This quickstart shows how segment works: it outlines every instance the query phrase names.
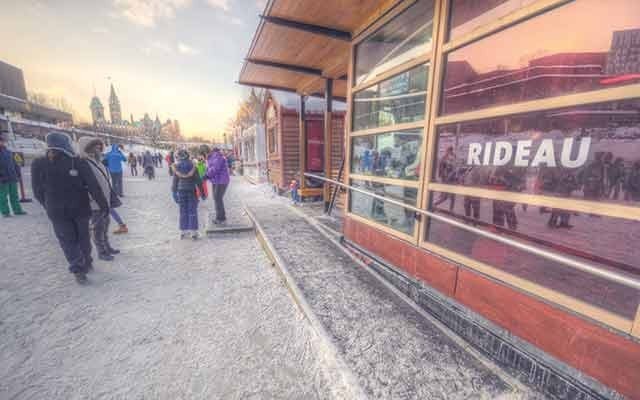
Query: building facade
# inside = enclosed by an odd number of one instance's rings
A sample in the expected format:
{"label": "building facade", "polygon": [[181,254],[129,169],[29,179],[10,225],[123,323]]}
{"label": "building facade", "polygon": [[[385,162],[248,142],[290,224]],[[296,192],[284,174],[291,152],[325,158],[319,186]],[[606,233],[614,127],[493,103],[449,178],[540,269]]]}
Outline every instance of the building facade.
{"label": "building facade", "polygon": [[[310,4],[302,11],[289,0],[271,0],[264,14],[331,28],[334,37],[319,39],[317,31],[278,27],[283,43],[295,35],[314,37],[320,47],[279,51],[275,23],[264,22],[255,39],[239,80],[246,84],[283,86],[302,94],[322,87],[321,81],[250,60],[270,54],[269,61],[323,71],[319,79],[347,77],[346,88],[333,87],[348,99],[346,183],[351,186],[344,223],[345,245],[366,259],[408,295],[483,352],[555,398],[640,398],[640,250],[636,244],[640,227],[640,2],[629,0],[503,0],[481,1],[453,0],[381,1],[366,5],[356,1],[324,2],[321,9]],[[316,45],[310,40],[302,41],[308,47]]]}

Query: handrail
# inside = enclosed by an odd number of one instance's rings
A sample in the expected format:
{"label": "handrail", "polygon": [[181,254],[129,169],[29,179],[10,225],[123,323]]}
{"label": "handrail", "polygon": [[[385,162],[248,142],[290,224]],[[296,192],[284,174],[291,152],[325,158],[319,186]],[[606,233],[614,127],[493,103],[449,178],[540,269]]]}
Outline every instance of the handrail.
{"label": "handrail", "polygon": [[605,270],[584,262],[553,252],[548,251],[489,232],[467,225],[458,221],[429,211],[423,210],[396,200],[384,197],[372,192],[354,187],[325,177],[308,173],[303,174],[311,178],[317,179],[355,191],[365,194],[378,199],[410,210],[448,224],[476,234],[499,242],[541,257],[590,274],[640,291],[640,281],[624,275],[610,271]]}

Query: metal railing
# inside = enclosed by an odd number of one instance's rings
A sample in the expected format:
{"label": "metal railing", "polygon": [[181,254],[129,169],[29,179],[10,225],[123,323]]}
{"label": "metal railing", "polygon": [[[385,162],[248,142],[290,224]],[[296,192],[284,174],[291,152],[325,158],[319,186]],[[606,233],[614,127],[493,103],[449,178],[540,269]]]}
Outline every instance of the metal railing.
{"label": "metal railing", "polygon": [[330,179],[315,174],[305,173],[304,175],[310,178],[318,179],[347,189],[362,193],[385,202],[393,204],[420,214],[459,228],[478,235],[507,245],[535,255],[590,274],[640,291],[640,281],[631,277],[610,271],[605,270],[596,266],[553,252],[545,250],[502,236],[473,227],[451,218],[446,217],[432,212],[420,209],[396,200],[384,197],[372,192],[355,187]]}

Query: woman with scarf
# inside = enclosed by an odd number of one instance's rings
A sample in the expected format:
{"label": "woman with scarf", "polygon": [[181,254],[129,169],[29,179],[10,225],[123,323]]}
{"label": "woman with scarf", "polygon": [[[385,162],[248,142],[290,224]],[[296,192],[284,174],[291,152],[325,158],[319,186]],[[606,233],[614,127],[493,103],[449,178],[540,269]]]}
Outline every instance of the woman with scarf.
{"label": "woman with scarf", "polygon": [[196,193],[196,187],[202,195],[202,200],[206,200],[201,178],[196,167],[191,160],[189,154],[186,150],[180,150],[177,154],[177,162],[171,167],[173,170],[173,179],[172,190],[174,201],[179,205],[180,211],[179,225],[180,233],[180,238],[183,239],[189,236],[195,240],[199,237],[198,229],[199,230],[197,209],[198,205],[198,197]]}

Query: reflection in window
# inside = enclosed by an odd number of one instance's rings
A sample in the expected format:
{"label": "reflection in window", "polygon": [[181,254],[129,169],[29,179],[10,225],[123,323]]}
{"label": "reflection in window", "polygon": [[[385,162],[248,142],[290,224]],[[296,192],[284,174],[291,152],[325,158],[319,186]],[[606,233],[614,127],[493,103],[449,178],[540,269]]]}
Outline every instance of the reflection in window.
{"label": "reflection in window", "polygon": [[[390,227],[405,234],[412,235],[414,231],[415,221],[415,213],[404,208],[372,197],[362,193],[350,190],[350,211],[355,214],[362,217]],[[355,180],[351,180],[351,185],[358,188],[414,206],[416,205],[417,199],[417,189],[384,184],[380,183]]]}
{"label": "reflection in window", "polygon": [[[640,221],[577,213],[561,209],[532,206],[499,200],[484,199],[472,196],[463,196],[437,192],[431,192],[431,210],[467,223],[478,228],[509,237],[545,250],[567,254],[606,269],[640,277],[640,249],[637,245],[640,234]],[[607,281],[500,243],[435,220],[430,220],[427,229],[427,240],[435,244],[549,288],[629,318],[634,317],[640,298],[640,291]]]}
{"label": "reflection in window", "polygon": [[437,131],[437,157],[433,175],[434,180],[441,183],[470,186],[535,194],[612,202],[638,204],[640,200],[640,98],[571,108],[536,112],[512,116],[440,126]]}
{"label": "reflection in window", "polygon": [[355,53],[355,85],[361,84],[394,67],[422,55],[426,54],[432,48],[433,20],[434,9],[433,0],[418,0],[417,2],[356,46]]}
{"label": "reflection in window", "polygon": [[269,149],[270,153],[275,153],[277,150],[277,131],[276,126],[273,126],[268,128],[269,145]]}
{"label": "reflection in window", "polygon": [[448,114],[519,102],[636,83],[640,83],[640,2],[636,0],[618,0],[611,2],[596,0],[576,0],[473,43],[448,54],[441,108],[442,114]]}
{"label": "reflection in window", "polygon": [[382,134],[356,137],[352,138],[352,147],[351,172],[355,174],[377,176],[400,179],[417,180],[419,176],[420,160],[420,150],[422,138],[422,129],[416,130],[392,132]]}
{"label": "reflection in window", "polygon": [[354,131],[366,129],[419,121],[425,118],[425,106],[427,83],[428,65],[423,64],[406,71],[359,92],[354,95],[353,118]]}
{"label": "reflection in window", "polygon": [[506,15],[536,1],[537,0],[483,0],[479,1],[459,0],[452,0],[451,3],[449,39],[454,39],[459,37],[493,21],[497,20]]}

